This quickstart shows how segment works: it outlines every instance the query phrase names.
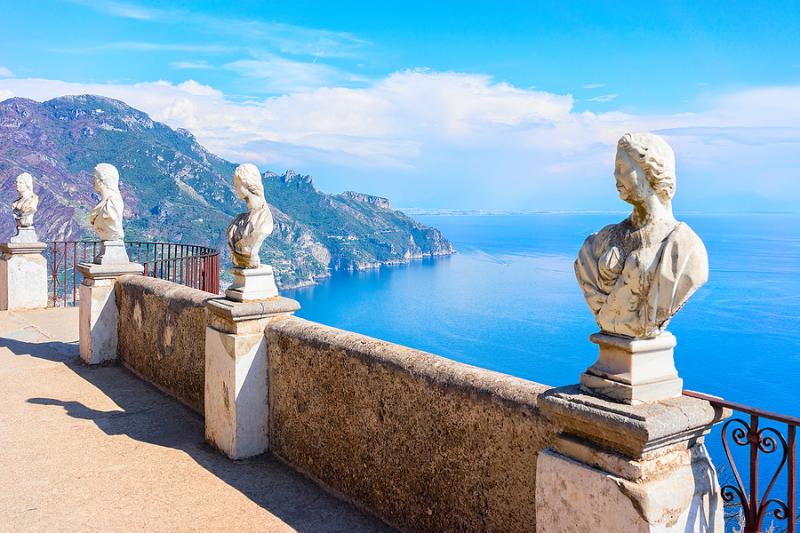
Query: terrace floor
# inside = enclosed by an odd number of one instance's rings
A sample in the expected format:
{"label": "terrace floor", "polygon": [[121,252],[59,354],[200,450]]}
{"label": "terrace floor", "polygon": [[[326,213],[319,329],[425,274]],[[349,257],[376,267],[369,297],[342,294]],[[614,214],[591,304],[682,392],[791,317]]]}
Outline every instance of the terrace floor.
{"label": "terrace floor", "polygon": [[0,531],[369,531],[389,531],[384,524],[331,495],[268,455],[245,461],[232,462],[203,443],[203,418],[118,366],[87,367],[78,359],[78,309],[52,309],[21,312],[0,312]]}

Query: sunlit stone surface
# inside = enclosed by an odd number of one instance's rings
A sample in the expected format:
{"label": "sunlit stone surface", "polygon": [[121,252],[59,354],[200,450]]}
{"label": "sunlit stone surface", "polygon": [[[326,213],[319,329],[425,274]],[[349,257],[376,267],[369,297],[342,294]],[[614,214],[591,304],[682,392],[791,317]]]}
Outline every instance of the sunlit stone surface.
{"label": "sunlit stone surface", "polygon": [[269,406],[267,342],[264,331],[270,321],[293,313],[300,307],[296,301],[285,298],[274,298],[268,302],[250,303],[232,302],[227,299],[208,299],[206,306],[209,319],[205,337],[204,406],[206,440],[233,460],[262,454],[268,447]]}
{"label": "sunlit stone surface", "polygon": [[47,262],[42,253],[46,247],[45,243],[35,242],[10,242],[0,244],[0,300],[0,310],[13,310],[43,308],[47,307]]}
{"label": "sunlit stone surface", "polygon": [[91,212],[89,221],[102,240],[99,254],[94,259],[94,263],[80,263],[77,268],[83,278],[79,289],[80,301],[79,324],[81,357],[87,364],[98,364],[117,359],[117,349],[118,311],[115,298],[114,283],[119,276],[126,274],[143,274],[143,266],[130,262],[124,243],[123,219],[124,205],[119,186],[120,178],[117,170],[112,164],[100,163],[94,169],[93,178],[95,191],[100,195],[100,201]]}
{"label": "sunlit stone surface", "polygon": [[119,187],[120,176],[117,170],[113,165],[102,163],[96,166],[93,173],[94,186],[95,190],[100,196],[100,201],[92,210],[90,216],[90,223],[103,241],[124,240],[124,232],[122,223],[124,206]]}
{"label": "sunlit stone surface", "polygon": [[228,243],[231,252],[234,265],[241,268],[254,268],[260,266],[259,252],[264,239],[273,232],[273,219],[265,198],[263,185],[259,171],[253,164],[246,163],[237,167],[234,174],[234,185],[237,196],[247,203],[247,212],[237,215],[227,229]]}
{"label": "sunlit stone surface", "polygon": [[264,189],[260,173],[255,165],[246,163],[237,167],[234,173],[234,186],[238,197],[246,202],[248,210],[236,216],[227,230],[228,244],[234,265],[231,271],[235,280],[226,292],[226,297],[239,302],[256,301],[276,297],[278,293],[271,266],[261,266],[259,254],[262,243],[272,232],[274,227],[272,215],[264,195]]}
{"label": "sunlit stone surface", "polygon": [[637,338],[652,338],[660,334],[673,316],[708,278],[708,257],[703,243],[687,224],[676,220],[673,216],[671,202],[676,186],[675,157],[671,148],[661,137],[647,133],[625,134],[619,141],[614,173],[620,198],[634,207],[631,215],[619,223],[607,226],[585,240],[575,264],[576,275],[587,302],[603,332]]}
{"label": "sunlit stone surface", "polygon": [[123,216],[124,204],[119,187],[120,178],[117,169],[112,165],[102,162],[95,167],[93,177],[95,190],[100,196],[100,201],[91,211],[89,221],[102,241],[100,253],[94,259],[95,264],[128,264],[129,260],[124,244]]}
{"label": "sunlit stone surface", "polygon": [[114,287],[117,277],[126,274],[143,274],[143,266],[135,263],[104,265],[89,263],[80,263],[77,268],[84,279],[79,288],[80,307],[79,315],[80,356],[88,364],[99,364],[116,360],[118,352],[117,348],[118,334],[118,309]]}
{"label": "sunlit stone surface", "polygon": [[17,176],[15,184],[19,197],[12,205],[12,213],[15,220],[16,234],[10,238],[9,242],[0,244],[0,310],[13,310],[42,308],[47,306],[47,263],[42,253],[46,248],[46,244],[40,242],[34,227],[34,216],[38,208],[39,197],[33,191],[33,177],[28,173],[23,173]]}
{"label": "sunlit stone surface", "polygon": [[718,477],[702,441],[714,425],[731,414],[702,400],[683,396],[641,405],[626,405],[585,392],[575,385],[551,389],[539,397],[537,405],[550,421],[563,429],[553,441],[551,448],[540,453],[536,462],[536,531],[542,533],[569,533],[588,532],[695,533],[724,532],[724,512]]}
{"label": "sunlit stone surface", "polygon": [[683,384],[675,368],[673,351],[676,341],[666,330],[670,319],[708,278],[708,257],[703,243],[688,225],[673,218],[671,201],[676,187],[675,156],[670,146],[659,136],[647,133],[627,134],[619,140],[614,174],[620,198],[634,207],[631,215],[621,222],[607,226],[585,240],[575,264],[576,277],[602,332],[591,337],[600,348],[600,357],[581,377],[581,384],[591,392],[629,404],[643,403],[680,396]]}
{"label": "sunlit stone surface", "polygon": [[20,196],[12,205],[14,219],[16,224],[17,232],[9,241],[15,243],[33,243],[38,242],[38,237],[34,228],[34,216],[38,208],[39,199],[33,190],[33,177],[28,173],[23,173],[16,177],[16,188]]}

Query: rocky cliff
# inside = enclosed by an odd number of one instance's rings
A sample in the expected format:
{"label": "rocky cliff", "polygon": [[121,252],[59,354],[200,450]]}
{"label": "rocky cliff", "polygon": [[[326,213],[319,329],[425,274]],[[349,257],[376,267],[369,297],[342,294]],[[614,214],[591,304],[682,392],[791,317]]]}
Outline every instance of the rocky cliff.
{"label": "rocky cliff", "polygon": [[[235,165],[206,151],[187,130],[174,130],[120,101],[89,95],[63,97],[41,103],[17,97],[0,102],[0,240],[14,232],[9,204],[15,200],[14,177],[23,170],[33,173],[41,206],[35,223],[42,239],[95,239],[85,219],[94,202],[90,171],[99,161],[114,164],[120,170],[125,207],[127,240],[164,240],[225,248],[224,231],[233,215],[245,209],[232,190],[232,175]],[[454,249],[438,230],[422,225],[400,212],[392,210],[386,199],[353,192],[331,195],[316,190],[311,177],[288,171],[282,176],[268,171],[263,175],[266,193],[277,227],[262,249],[263,260],[275,266],[282,288],[311,284],[339,269],[357,270],[409,261],[419,257],[452,254]]]}

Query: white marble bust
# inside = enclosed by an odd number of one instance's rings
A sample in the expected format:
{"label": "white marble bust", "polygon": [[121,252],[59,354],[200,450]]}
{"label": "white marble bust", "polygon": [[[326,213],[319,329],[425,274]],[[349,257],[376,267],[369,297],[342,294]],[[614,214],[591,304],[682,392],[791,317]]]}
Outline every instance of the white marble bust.
{"label": "white marble bust", "polygon": [[273,218],[264,195],[264,189],[260,173],[255,165],[246,163],[236,167],[234,174],[234,185],[237,196],[246,202],[248,211],[237,215],[227,229],[228,245],[231,252],[234,266],[243,269],[259,268],[260,264],[259,252],[264,239],[273,232]]}
{"label": "white marble bust", "polygon": [[39,199],[33,190],[33,178],[31,174],[27,173],[22,173],[16,177],[16,188],[20,196],[12,205],[13,213],[18,230],[21,228],[28,228],[33,226],[33,219],[38,207]]}
{"label": "white marble bust", "polygon": [[91,210],[89,221],[99,236],[103,241],[120,241],[124,240],[123,219],[124,204],[119,187],[119,173],[113,165],[105,163],[100,163],[95,168],[93,174],[94,188],[100,197],[100,202]]}
{"label": "white marble bust", "polygon": [[676,185],[675,158],[672,149],[662,137],[648,133],[627,133],[618,142],[615,169],[616,186],[621,199],[633,206],[631,215],[619,223],[607,226],[586,238],[575,264],[575,272],[587,302],[603,332],[632,338],[652,338],[662,333],[672,317],[708,278],[708,257],[703,243],[688,225],[673,218],[671,202]]}

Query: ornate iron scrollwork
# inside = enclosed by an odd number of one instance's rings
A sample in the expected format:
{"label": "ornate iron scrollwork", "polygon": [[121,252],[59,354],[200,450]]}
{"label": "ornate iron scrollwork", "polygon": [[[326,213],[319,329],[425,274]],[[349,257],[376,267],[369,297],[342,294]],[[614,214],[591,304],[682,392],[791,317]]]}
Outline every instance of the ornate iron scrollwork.
{"label": "ornate iron scrollwork", "polygon": [[[746,532],[756,532],[761,531],[763,521],[770,507],[773,507],[772,514],[776,520],[786,520],[790,515],[789,507],[779,498],[768,498],[789,457],[789,447],[783,435],[773,427],[758,428],[759,418],[752,414],[750,424],[740,418],[729,419],[722,427],[722,443],[737,485],[727,484],[720,488],[724,503],[732,503],[738,498],[744,514],[746,525]],[[758,494],[759,454],[771,454],[780,451],[779,464],[774,472],[766,489],[762,494]],[[736,445],[750,447],[750,491],[745,487],[732,454],[728,436]],[[735,423],[740,426],[731,428]]]}

